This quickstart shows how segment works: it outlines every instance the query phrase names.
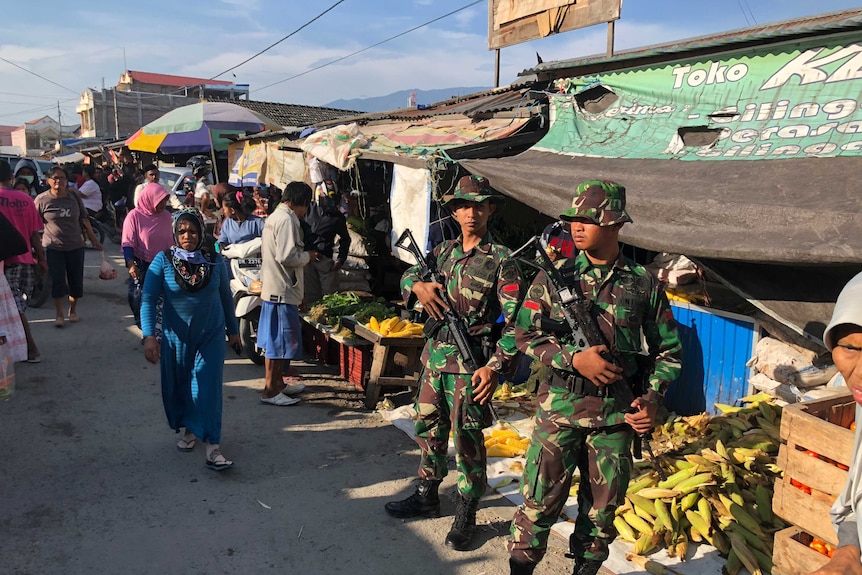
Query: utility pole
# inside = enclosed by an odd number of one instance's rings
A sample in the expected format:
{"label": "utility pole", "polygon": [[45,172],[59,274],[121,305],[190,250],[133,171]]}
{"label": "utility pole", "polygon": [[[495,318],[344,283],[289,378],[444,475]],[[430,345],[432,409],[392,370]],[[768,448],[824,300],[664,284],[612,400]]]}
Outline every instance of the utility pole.
{"label": "utility pole", "polygon": [[59,134],[58,136],[59,152],[61,156],[63,153],[63,143],[62,145],[63,135],[62,121],[61,114],[60,103],[58,100],[57,104],[58,118],[58,132]]}

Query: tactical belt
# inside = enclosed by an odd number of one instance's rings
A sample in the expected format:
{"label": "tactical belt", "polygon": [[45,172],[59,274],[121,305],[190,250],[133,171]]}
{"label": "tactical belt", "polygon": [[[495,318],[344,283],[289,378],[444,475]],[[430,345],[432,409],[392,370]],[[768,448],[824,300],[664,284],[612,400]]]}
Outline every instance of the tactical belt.
{"label": "tactical belt", "polygon": [[572,394],[583,396],[608,397],[609,393],[609,386],[598,386],[582,376],[571,373],[553,369],[550,384],[553,387],[558,387],[568,389]]}

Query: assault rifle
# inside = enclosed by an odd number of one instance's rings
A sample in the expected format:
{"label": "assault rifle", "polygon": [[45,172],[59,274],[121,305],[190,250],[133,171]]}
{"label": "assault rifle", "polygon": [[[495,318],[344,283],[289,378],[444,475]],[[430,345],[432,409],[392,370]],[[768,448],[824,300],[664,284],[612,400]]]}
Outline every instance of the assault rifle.
{"label": "assault rifle", "polygon": [[[467,327],[461,317],[454,311],[454,307],[445,288],[438,292],[446,307],[443,321],[431,318],[426,322],[423,331],[425,336],[431,338],[445,325],[448,329],[451,336],[465,365],[470,372],[475,372],[484,362],[480,363],[470,343]],[[410,229],[405,229],[394,246],[411,253],[419,264],[421,269],[419,275],[423,282],[435,282],[445,286],[446,279],[437,268],[436,261],[432,258],[426,258],[416,242]]]}
{"label": "assault rifle", "polygon": [[[589,313],[593,303],[586,299],[580,288],[579,279],[567,283],[541,244],[539,236],[535,236],[511,255],[518,263],[533,267],[546,273],[559,303],[563,316],[562,322],[542,316],[540,326],[543,331],[569,336],[580,352],[592,347],[607,344],[594,317]],[[632,447],[633,455],[637,458],[642,457],[641,448],[644,444],[649,456],[661,479],[665,481],[666,475],[654,455],[649,441],[650,433],[636,434]],[[610,351],[599,354],[607,361],[619,367],[621,362]],[[538,263],[528,255],[531,250],[537,252],[542,263]],[[643,377],[648,377],[648,373],[642,375],[640,362],[638,375],[640,388]],[[631,408],[627,412],[635,413],[637,409]]]}

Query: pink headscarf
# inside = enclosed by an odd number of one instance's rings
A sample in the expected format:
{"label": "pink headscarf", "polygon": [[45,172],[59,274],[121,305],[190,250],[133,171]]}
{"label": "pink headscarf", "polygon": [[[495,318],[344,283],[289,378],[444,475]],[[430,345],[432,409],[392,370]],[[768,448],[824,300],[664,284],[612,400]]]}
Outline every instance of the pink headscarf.
{"label": "pink headscarf", "polygon": [[170,195],[159,183],[151,183],[144,187],[139,196],[137,206],[127,216],[123,224],[122,247],[132,247],[135,257],[150,263],[158,253],[170,247],[173,243],[172,222],[171,215],[165,210],[156,214],[156,207],[161,201]]}

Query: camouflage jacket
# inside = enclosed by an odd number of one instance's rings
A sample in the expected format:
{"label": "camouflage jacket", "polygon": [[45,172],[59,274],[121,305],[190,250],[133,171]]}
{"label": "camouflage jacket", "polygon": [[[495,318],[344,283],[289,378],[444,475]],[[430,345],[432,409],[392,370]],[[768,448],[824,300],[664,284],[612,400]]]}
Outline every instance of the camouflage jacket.
{"label": "camouflage jacket", "polygon": [[[564,278],[572,278],[574,273],[580,275],[580,285],[585,298],[593,302],[592,314],[611,350],[619,359],[623,368],[623,380],[614,384],[609,398],[584,397],[572,416],[586,426],[591,427],[620,424],[633,397],[630,392],[632,383],[639,374],[635,356],[642,353],[642,341],[646,342],[648,353],[655,358],[655,368],[649,379],[646,392],[642,396],[647,400],[659,403],[668,386],[680,374],[682,346],[671,309],[665,294],[654,277],[643,268],[621,254],[612,266],[594,266],[584,252],[574,258],[561,260],[555,263]],[[518,350],[557,370],[576,373],[572,366],[573,355],[580,350],[553,334],[544,332],[539,328],[542,314],[559,321],[563,318],[559,303],[546,273],[540,270],[529,289],[515,321],[515,337]]]}
{"label": "camouflage jacket", "polygon": [[[477,337],[491,333],[493,326],[502,314],[504,325],[502,333],[486,366],[499,373],[505,372],[517,352],[514,339],[514,315],[523,292],[522,283],[516,269],[511,263],[511,250],[495,242],[490,233],[486,233],[479,244],[468,253],[464,252],[461,237],[440,243],[428,256],[437,262],[437,268],[446,279],[445,287],[456,312],[466,323],[470,334]],[[421,359],[426,368],[444,373],[469,373],[455,345],[430,339],[424,347]],[[404,302],[410,310],[416,299],[412,292],[414,283],[421,282],[419,264],[407,269],[400,280]]]}

